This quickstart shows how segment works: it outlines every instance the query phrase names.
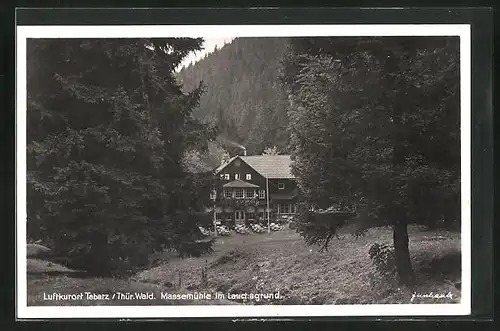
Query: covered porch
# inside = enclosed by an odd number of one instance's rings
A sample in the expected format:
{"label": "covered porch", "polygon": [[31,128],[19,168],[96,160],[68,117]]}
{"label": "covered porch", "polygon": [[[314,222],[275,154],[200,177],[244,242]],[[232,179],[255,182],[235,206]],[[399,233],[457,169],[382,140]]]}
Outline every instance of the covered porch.
{"label": "covered porch", "polygon": [[298,194],[298,190],[296,189],[291,192],[279,194],[273,194],[270,196],[271,202],[271,208],[275,213],[277,218],[286,218],[295,215],[297,212]]}

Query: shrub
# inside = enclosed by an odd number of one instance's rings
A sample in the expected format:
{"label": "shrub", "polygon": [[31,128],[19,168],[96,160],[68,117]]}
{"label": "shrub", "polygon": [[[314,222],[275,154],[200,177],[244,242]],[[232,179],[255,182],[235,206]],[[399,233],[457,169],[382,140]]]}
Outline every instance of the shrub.
{"label": "shrub", "polygon": [[237,232],[239,234],[248,234],[250,231],[246,226],[242,225],[238,225],[236,226],[235,227],[235,232]]}
{"label": "shrub", "polygon": [[199,229],[202,235],[205,236],[209,236],[210,234],[209,230],[205,228],[200,226]]}
{"label": "shrub", "polygon": [[273,223],[271,223],[270,226],[270,230],[273,231],[279,231],[283,229],[283,226],[279,224]]}
{"label": "shrub", "polygon": [[230,230],[225,226],[218,226],[217,229],[217,233],[222,236],[230,236],[231,234]]}
{"label": "shrub", "polygon": [[252,231],[254,231],[256,233],[262,233],[266,232],[266,230],[262,225],[258,224],[252,224],[251,227]]}
{"label": "shrub", "polygon": [[44,246],[38,244],[32,243],[34,244],[27,244],[26,248],[27,250],[27,257],[31,257],[42,258],[50,256],[53,252],[48,248]]}

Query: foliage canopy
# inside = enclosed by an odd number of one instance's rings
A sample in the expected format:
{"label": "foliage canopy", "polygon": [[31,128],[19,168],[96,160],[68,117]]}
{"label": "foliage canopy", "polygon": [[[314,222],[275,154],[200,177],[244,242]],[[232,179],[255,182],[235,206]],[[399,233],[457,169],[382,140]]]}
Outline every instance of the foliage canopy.
{"label": "foliage canopy", "polygon": [[198,242],[201,237],[197,225],[198,213],[207,202],[211,176],[207,173],[192,174],[185,169],[181,161],[186,150],[205,150],[208,142],[216,137],[216,130],[193,119],[191,113],[198,103],[204,88],[200,85],[188,94],[184,93],[174,74],[174,70],[188,53],[201,48],[202,39],[175,39],[33,39],[28,41],[28,78],[27,138],[28,150],[28,236],[44,239],[54,250],[56,255],[69,257],[68,262],[72,267],[102,274],[137,268],[147,264],[149,253],[167,248],[176,250],[181,254],[200,254],[210,249],[211,243]]}
{"label": "foliage canopy", "polygon": [[326,244],[339,227],[351,222],[333,220],[326,231],[310,207],[327,208],[334,205],[357,210],[358,216],[354,219],[358,233],[372,226],[389,225],[394,228],[394,242],[400,277],[411,278],[411,266],[409,262],[407,224],[414,223],[436,226],[441,221],[451,225],[459,221],[460,202],[459,77],[459,39],[451,37],[376,37],[370,38],[294,38],[285,61],[284,83],[290,96],[289,120],[290,150],[294,161],[293,169],[304,197],[301,234],[310,241]]}

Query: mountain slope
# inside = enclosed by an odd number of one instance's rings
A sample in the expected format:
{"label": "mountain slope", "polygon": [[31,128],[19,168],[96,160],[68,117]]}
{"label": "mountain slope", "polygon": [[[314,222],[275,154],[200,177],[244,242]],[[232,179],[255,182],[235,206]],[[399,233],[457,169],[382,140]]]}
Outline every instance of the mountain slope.
{"label": "mountain slope", "polygon": [[178,78],[183,85],[185,91],[192,91],[202,80],[206,88],[206,93],[201,97],[199,106],[192,114],[201,121],[216,123],[220,126],[223,139],[226,143],[226,148],[232,153],[241,152],[241,149],[228,146],[227,142],[231,141],[245,146],[249,154],[261,154],[265,147],[277,145],[280,152],[286,152],[288,136],[286,132],[287,120],[286,115],[287,99],[281,88],[280,80],[281,70],[281,59],[287,49],[288,40],[284,38],[236,38],[236,39],[211,53],[201,60],[185,68],[179,72]]}

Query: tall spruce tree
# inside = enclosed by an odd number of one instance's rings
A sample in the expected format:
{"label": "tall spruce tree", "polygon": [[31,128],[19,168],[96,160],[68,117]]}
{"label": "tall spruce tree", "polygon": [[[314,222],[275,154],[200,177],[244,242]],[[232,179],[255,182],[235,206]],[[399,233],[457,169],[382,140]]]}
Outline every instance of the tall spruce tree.
{"label": "tall spruce tree", "polygon": [[167,248],[176,250],[181,254],[199,254],[210,249],[211,243],[199,243],[200,234],[197,225],[197,214],[208,196],[211,177],[205,173],[191,174],[182,167],[181,159],[187,149],[205,149],[207,141],[215,137],[214,131],[192,119],[191,112],[196,107],[202,92],[202,86],[185,95],[172,72],[189,52],[200,49],[202,39],[30,39],[28,43],[28,62],[27,79],[28,101],[27,115],[28,173],[28,235],[44,239],[59,256],[66,256],[68,265],[97,274],[109,274],[142,267],[147,264],[150,253]]}
{"label": "tall spruce tree", "polygon": [[305,202],[301,210],[301,226],[299,230],[308,243],[321,243],[326,246],[339,227],[349,223],[348,218],[330,216],[328,220],[311,211],[312,207],[326,208],[335,205],[357,207],[358,216],[352,220],[360,232],[372,226],[388,225],[392,227],[397,270],[400,280],[405,283],[413,283],[414,277],[408,245],[409,240],[407,225],[413,223],[435,225],[441,220],[452,225],[460,219],[459,180],[460,176],[459,105],[459,38],[431,37],[386,38],[302,38],[293,40],[285,64],[284,82],[290,94],[291,104],[289,111],[291,140],[290,149],[294,160],[293,171],[297,177]]}

